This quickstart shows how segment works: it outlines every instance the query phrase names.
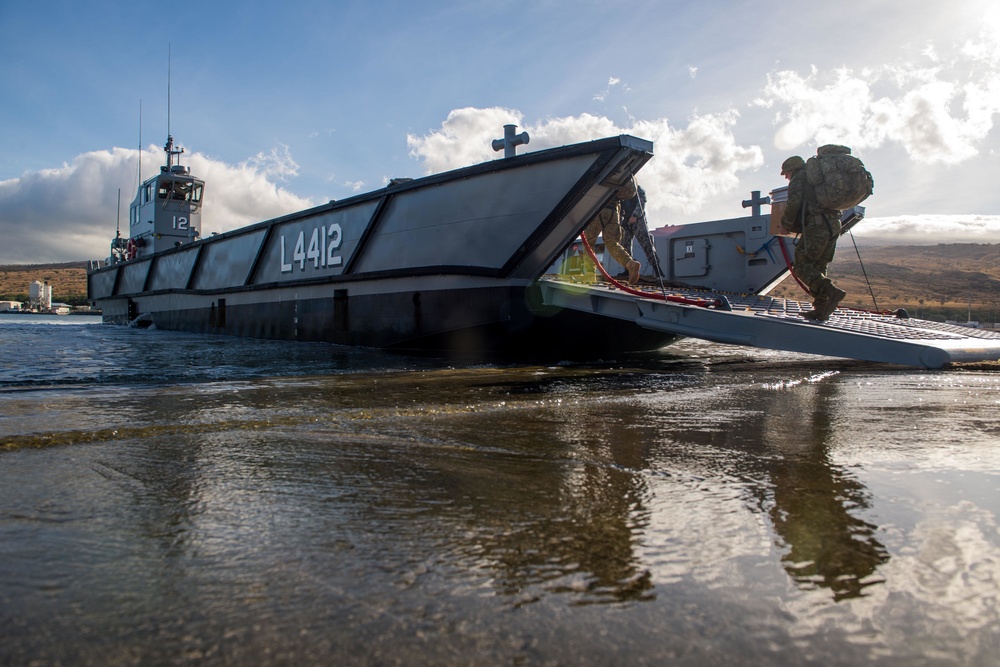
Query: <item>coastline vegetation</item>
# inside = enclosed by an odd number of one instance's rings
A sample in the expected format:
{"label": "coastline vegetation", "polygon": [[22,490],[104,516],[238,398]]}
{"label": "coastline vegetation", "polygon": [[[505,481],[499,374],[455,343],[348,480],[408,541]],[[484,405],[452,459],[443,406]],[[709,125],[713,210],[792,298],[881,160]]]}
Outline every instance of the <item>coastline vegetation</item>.
{"label": "coastline vegetation", "polygon": [[52,286],[52,301],[78,306],[87,304],[87,292],[86,261],[75,262],[52,264],[8,265],[0,266],[0,300],[7,300],[24,302],[28,301],[31,282],[37,280]]}
{"label": "coastline vegetation", "polygon": [[[841,307],[875,310],[893,310],[904,308],[910,316],[935,321],[977,322],[995,324],[1000,316],[1000,244],[942,244],[927,246],[858,246],[857,251],[849,237],[841,239],[834,262],[829,266],[829,275],[838,286],[849,293]],[[787,278],[771,294],[804,302],[810,299],[793,279]]]}

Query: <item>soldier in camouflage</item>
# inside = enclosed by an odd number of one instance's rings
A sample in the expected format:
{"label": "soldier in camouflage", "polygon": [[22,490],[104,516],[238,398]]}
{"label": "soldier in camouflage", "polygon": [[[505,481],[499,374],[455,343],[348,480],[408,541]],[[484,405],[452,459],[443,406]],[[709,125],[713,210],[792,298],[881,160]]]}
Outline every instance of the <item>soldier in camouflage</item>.
{"label": "soldier in camouflage", "polygon": [[649,264],[653,269],[655,275],[659,277],[661,272],[657,264],[656,256],[649,233],[648,224],[645,216],[646,196],[644,189],[640,186],[636,186],[637,195],[623,202],[622,221],[623,236],[621,241],[622,247],[631,248],[633,239],[637,241],[644,252]]}
{"label": "soldier in camouflage", "polygon": [[844,291],[837,288],[827,276],[827,267],[834,257],[837,241],[841,232],[840,211],[821,209],[817,204],[815,195],[806,178],[805,162],[800,156],[791,156],[782,165],[780,174],[789,180],[787,204],[780,224],[784,229],[803,234],[794,251],[793,272],[808,288],[813,299],[813,309],[803,314],[804,318],[819,321],[826,321],[846,295]]}
{"label": "soldier in camouflage", "polygon": [[633,285],[638,281],[639,275],[640,263],[634,260],[629,253],[621,244],[622,231],[621,222],[622,201],[636,196],[635,186],[631,180],[618,189],[613,198],[587,226],[584,230],[583,234],[590,247],[596,249],[597,236],[602,234],[605,247],[611,256],[628,271],[628,282]]}

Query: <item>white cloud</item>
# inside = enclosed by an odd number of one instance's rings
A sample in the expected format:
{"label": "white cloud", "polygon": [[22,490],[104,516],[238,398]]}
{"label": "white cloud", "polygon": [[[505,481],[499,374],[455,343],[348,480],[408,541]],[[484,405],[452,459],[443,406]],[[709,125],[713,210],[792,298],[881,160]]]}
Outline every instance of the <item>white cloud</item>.
{"label": "white cloud", "polygon": [[[503,157],[491,149],[492,140],[500,137],[506,123],[530,134],[530,145],[519,147],[521,153],[627,133],[653,141],[655,156],[638,175],[649,196],[648,209],[652,226],[685,221],[712,203],[742,193],[741,176],[751,175],[765,164],[761,147],[741,144],[734,133],[741,116],[736,110],[693,115],[680,125],[663,118],[645,121],[629,117],[624,127],[606,117],[588,114],[526,122],[523,113],[512,108],[464,108],[452,110],[438,129],[406,137],[410,156],[421,164],[426,173],[437,173]],[[779,72],[771,76],[764,96],[754,104],[775,109],[782,126],[779,136],[790,145],[839,141],[863,150],[896,140],[917,160],[955,162],[977,152],[977,142],[990,131],[1000,103],[1000,76],[967,80],[960,86],[943,78],[940,69],[896,68],[875,73],[840,70],[828,76],[815,71],[804,77],[792,72]],[[123,220],[136,187],[137,150],[116,148],[82,154],[61,167],[33,172],[0,183],[0,263],[67,261],[106,256],[116,219],[115,192],[121,186]],[[193,152],[182,161],[207,182],[203,232],[224,231],[315,205],[276,184],[297,176],[299,168],[287,146],[280,145],[232,165]],[[938,243],[943,242],[1000,242],[1000,216],[918,216],[872,218],[857,228],[856,235],[872,242]],[[963,51],[1000,72],[1000,48],[981,41]],[[162,162],[162,150],[152,146],[143,151],[144,177],[154,174]],[[849,98],[866,102],[847,109],[828,104],[828,100]],[[355,194],[365,185],[361,180],[344,183]],[[893,86],[895,95],[873,93]],[[612,77],[608,86],[621,83]]]}
{"label": "white cloud", "polygon": [[1000,215],[908,215],[910,216],[878,217],[863,220],[854,228],[853,233],[859,239],[875,244],[894,244],[923,245],[960,242],[967,243],[1000,243]]}
{"label": "white cloud", "polygon": [[617,77],[610,77],[604,91],[595,94],[593,97],[594,101],[604,102],[610,94],[612,89],[621,83],[621,79]]}
{"label": "white cloud", "polygon": [[638,123],[627,132],[654,141],[656,157],[640,172],[639,179],[649,195],[648,211],[652,214],[669,211],[685,213],[692,213],[721,195],[734,193],[740,185],[739,173],[759,168],[764,164],[763,152],[759,146],[743,146],[738,144],[732,131],[740,115],[735,110],[721,113],[690,117],[686,128],[672,128],[667,119]]}
{"label": "white cloud", "polygon": [[841,143],[860,149],[873,149],[890,143],[900,145],[916,162],[956,164],[976,156],[993,126],[994,116],[1000,113],[1000,40],[995,32],[984,30],[979,39],[967,42],[953,55],[946,57],[930,44],[922,51],[923,63],[894,63],[871,69],[854,70],[845,68],[830,72],[821,72],[814,68],[806,75],[787,70],[770,73],[762,95],[752,105],[777,110],[774,117],[776,125],[775,146],[784,151],[808,144]]}
{"label": "white cloud", "polygon": [[203,234],[228,231],[255,222],[290,213],[315,205],[310,200],[300,197],[275,184],[272,180],[279,173],[283,179],[294,174],[288,162],[294,165],[289,156],[273,151],[263,159],[260,154],[237,165],[230,165],[207,157],[198,153],[192,153],[187,161],[192,173],[206,181],[205,202],[202,213]]}
{"label": "white cloud", "polygon": [[299,166],[292,158],[288,145],[280,144],[267,153],[261,152],[240,164],[241,166],[263,174],[268,177],[282,181],[286,181],[290,178],[298,175]]}
{"label": "white cloud", "polygon": [[518,111],[501,108],[478,109],[474,108],[463,108],[451,111],[439,130],[433,131],[423,137],[407,135],[410,156],[424,162],[426,173],[435,173],[469,165],[492,159],[495,155],[490,148],[492,140],[501,136],[503,126],[507,124],[520,125],[522,116]]}
{"label": "white cloud", "polygon": [[[491,140],[500,136],[499,127],[511,121],[530,134],[530,145],[518,148],[521,153],[621,134],[630,134],[653,141],[655,156],[639,173],[639,182],[648,192],[650,220],[654,227],[675,221],[679,214],[691,214],[713,201],[736,193],[740,185],[740,175],[757,169],[765,163],[761,147],[740,145],[732,133],[740,117],[736,111],[692,116],[684,127],[675,127],[666,119],[630,122],[629,126],[621,127],[606,117],[583,114],[577,116],[547,119],[536,124],[526,122],[518,110],[465,108],[453,111],[439,128],[421,137],[409,135],[410,156],[422,161],[426,173],[435,173],[497,158],[499,154],[489,148]],[[855,228],[854,235],[871,243],[929,244],[963,242],[1000,243],[1000,215],[908,215],[904,216],[869,218]],[[843,85],[850,88],[859,84],[845,80]]]}
{"label": "white cloud", "polygon": [[491,139],[500,137],[497,128],[510,121],[519,124],[518,130],[529,132],[530,144],[520,148],[518,152],[527,152],[627,133],[654,142],[656,156],[640,172],[639,181],[649,195],[649,213],[668,211],[687,213],[693,212],[718,195],[735,191],[739,184],[738,173],[763,166],[763,154],[758,146],[738,146],[732,130],[740,115],[734,111],[696,116],[689,119],[686,128],[674,128],[667,119],[634,122],[628,127],[620,127],[606,117],[583,114],[578,116],[547,119],[536,124],[522,124],[523,115],[517,110],[495,108],[485,109],[466,108],[451,112],[440,128],[421,137],[408,136],[410,155],[423,161],[427,173],[436,173],[488,160],[497,156],[490,148]]}
{"label": "white cloud", "polygon": [[[954,505],[938,507],[924,516],[906,537],[906,547],[895,551],[877,573],[885,582],[868,588],[865,596],[846,601],[844,611],[849,612],[838,619],[842,627],[890,642],[906,642],[906,637],[898,631],[900,619],[920,619],[924,646],[935,646],[944,661],[954,661],[958,664],[977,664],[993,651],[992,641],[1000,616],[995,600],[1000,586],[1000,548],[997,543],[998,528],[994,514],[969,502],[960,502]],[[815,617],[814,608],[799,609],[800,604],[815,604],[807,598],[793,602],[791,612],[801,618]]]}
{"label": "white cloud", "polygon": [[[4,243],[0,249],[0,264],[73,261],[106,257],[117,219],[117,191],[121,188],[121,223],[127,230],[128,208],[137,187],[138,150],[115,148],[109,151],[95,151],[82,154],[58,168],[28,172],[17,178],[0,181],[0,226]],[[238,165],[230,165],[197,153],[185,155],[182,162],[190,167],[193,174],[206,181],[206,197],[203,213],[203,229],[205,233],[226,231],[310,206],[311,202],[276,186],[271,178],[293,176],[296,166],[285,146],[266,154],[262,153]],[[153,146],[143,151],[144,177],[152,176],[162,162],[162,151]]]}

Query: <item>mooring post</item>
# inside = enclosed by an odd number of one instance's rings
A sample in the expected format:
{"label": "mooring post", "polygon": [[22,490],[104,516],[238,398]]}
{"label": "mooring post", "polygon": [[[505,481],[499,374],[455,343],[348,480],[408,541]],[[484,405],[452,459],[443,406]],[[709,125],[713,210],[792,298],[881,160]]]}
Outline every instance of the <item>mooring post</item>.
{"label": "mooring post", "polygon": [[504,125],[504,138],[493,140],[492,147],[494,151],[499,151],[503,149],[505,158],[514,157],[516,154],[516,146],[529,143],[529,134],[525,132],[515,135],[516,125],[510,124]]}
{"label": "mooring post", "polygon": [[752,191],[751,195],[751,199],[742,201],[742,207],[745,208],[752,207],[752,215],[758,218],[761,214],[761,206],[767,204],[771,203],[770,197],[760,197],[760,191]]}

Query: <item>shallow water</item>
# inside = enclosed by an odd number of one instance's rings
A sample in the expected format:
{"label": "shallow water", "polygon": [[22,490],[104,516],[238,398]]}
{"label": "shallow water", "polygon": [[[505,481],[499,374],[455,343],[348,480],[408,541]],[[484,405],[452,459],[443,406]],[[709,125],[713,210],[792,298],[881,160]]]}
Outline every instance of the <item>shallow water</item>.
{"label": "shallow water", "polygon": [[993,665],[1000,652],[1000,381],[998,373],[914,370],[684,341],[655,355],[588,364],[537,366],[445,361],[318,345],[241,340],[9,317],[0,330],[0,664],[518,664]]}

